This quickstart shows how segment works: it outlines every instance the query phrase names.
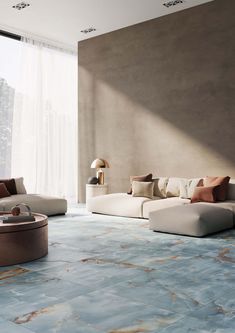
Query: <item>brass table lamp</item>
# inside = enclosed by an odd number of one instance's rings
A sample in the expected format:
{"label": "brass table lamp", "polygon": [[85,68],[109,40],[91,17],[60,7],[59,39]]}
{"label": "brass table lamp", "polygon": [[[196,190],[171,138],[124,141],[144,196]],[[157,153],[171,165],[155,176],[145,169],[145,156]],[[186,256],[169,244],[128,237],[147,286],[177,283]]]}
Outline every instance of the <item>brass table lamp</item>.
{"label": "brass table lamp", "polygon": [[94,160],[91,165],[91,168],[95,168],[96,170],[96,176],[98,180],[98,184],[101,185],[105,184],[104,183],[104,173],[102,169],[105,168],[109,168],[109,164],[106,160],[99,158],[98,158]]}

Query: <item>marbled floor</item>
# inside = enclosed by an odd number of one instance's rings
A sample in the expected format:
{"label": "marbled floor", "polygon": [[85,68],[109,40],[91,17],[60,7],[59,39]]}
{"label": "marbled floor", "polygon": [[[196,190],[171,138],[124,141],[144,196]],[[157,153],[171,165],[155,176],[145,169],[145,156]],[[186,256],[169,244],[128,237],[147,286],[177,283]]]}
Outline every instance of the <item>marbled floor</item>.
{"label": "marbled floor", "polygon": [[49,218],[49,256],[33,262],[16,266],[0,268],[0,333],[139,333],[143,332],[156,333],[175,333],[200,332],[231,333],[235,332],[235,230],[202,239],[156,233],[148,230],[148,221],[143,220],[87,214],[82,206],[70,210],[66,216]]}

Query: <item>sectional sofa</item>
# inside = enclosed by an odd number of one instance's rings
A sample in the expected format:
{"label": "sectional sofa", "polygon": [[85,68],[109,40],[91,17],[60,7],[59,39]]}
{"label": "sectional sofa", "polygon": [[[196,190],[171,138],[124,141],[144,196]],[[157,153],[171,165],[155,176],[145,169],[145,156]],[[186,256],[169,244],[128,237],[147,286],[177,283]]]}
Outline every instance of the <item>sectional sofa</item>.
{"label": "sectional sofa", "polygon": [[40,213],[48,216],[64,214],[67,212],[67,200],[63,198],[53,197],[55,196],[49,196],[37,194],[27,194],[23,181],[23,177],[13,179],[15,182],[15,189],[10,196],[0,198],[0,211],[10,211],[12,207],[18,204],[23,203],[27,204],[31,208],[32,212]]}
{"label": "sectional sofa", "polygon": [[[150,228],[153,230],[198,236],[204,236],[204,235],[233,227],[235,222],[235,179],[230,180],[228,191],[227,200],[223,202],[209,203],[197,203],[191,204],[191,197],[194,190],[200,179],[172,178],[161,177],[154,179],[154,198],[150,199],[145,197],[134,197],[125,193],[116,193],[94,197],[88,200],[87,205],[88,212],[146,219],[150,218]],[[192,218],[192,222],[188,221]],[[180,220],[180,224],[176,222]],[[188,232],[186,229],[189,227]]]}

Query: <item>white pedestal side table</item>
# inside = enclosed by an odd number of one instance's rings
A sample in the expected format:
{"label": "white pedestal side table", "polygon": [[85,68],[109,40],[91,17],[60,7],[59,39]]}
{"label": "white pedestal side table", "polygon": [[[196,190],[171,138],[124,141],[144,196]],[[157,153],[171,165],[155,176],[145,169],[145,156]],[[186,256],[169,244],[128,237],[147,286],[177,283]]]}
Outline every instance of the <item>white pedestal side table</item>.
{"label": "white pedestal side table", "polygon": [[91,198],[97,196],[108,194],[108,184],[100,185],[86,184],[86,202]]}

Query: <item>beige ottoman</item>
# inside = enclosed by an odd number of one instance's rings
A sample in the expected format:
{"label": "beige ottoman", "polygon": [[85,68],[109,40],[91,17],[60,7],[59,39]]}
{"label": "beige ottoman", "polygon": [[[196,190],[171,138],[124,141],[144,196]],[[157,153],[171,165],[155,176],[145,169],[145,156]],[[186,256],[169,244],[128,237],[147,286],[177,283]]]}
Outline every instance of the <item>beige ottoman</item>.
{"label": "beige ottoman", "polygon": [[233,213],[231,210],[215,206],[205,204],[195,203],[193,204],[189,204],[182,206],[177,206],[156,211],[150,213],[149,217],[150,225],[150,229],[157,231],[169,233],[193,236],[200,237],[217,232],[228,229],[233,228]]}

